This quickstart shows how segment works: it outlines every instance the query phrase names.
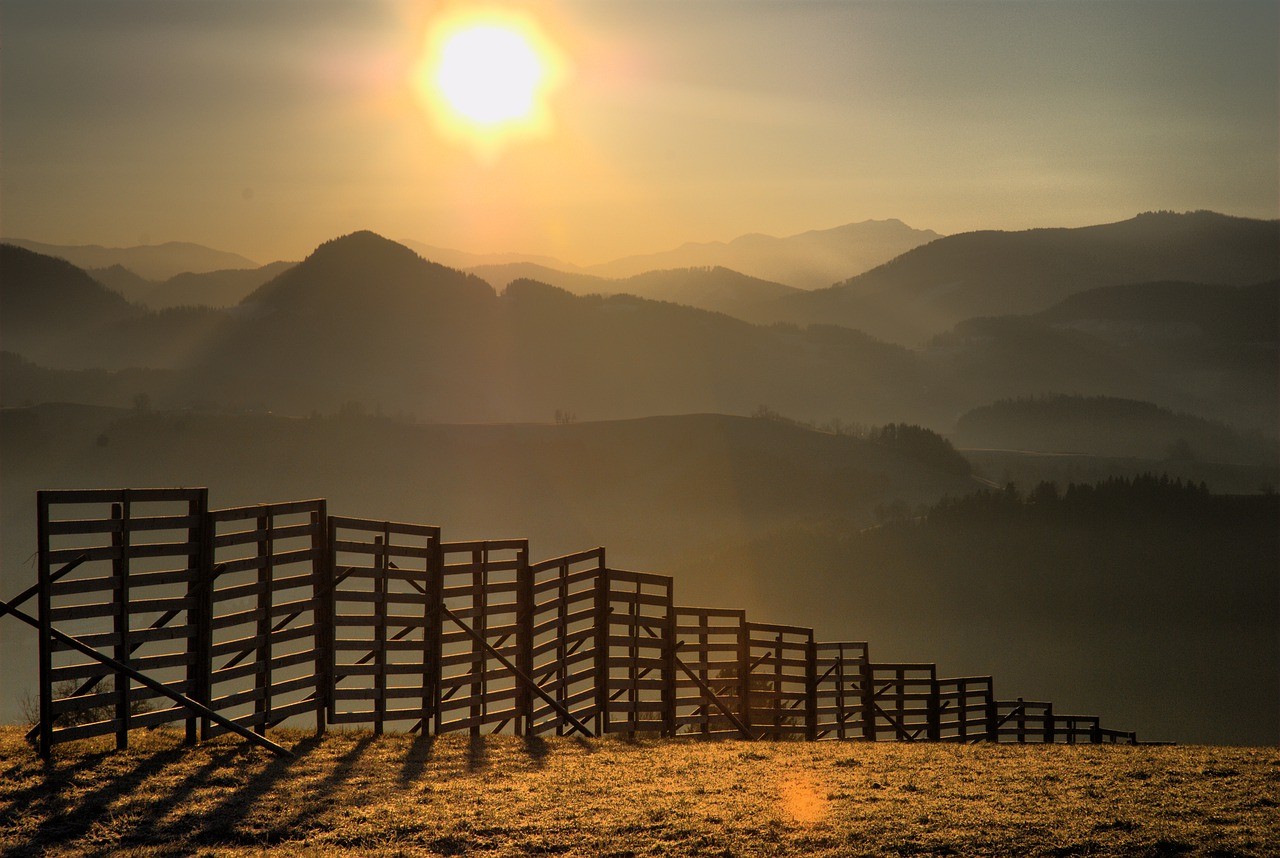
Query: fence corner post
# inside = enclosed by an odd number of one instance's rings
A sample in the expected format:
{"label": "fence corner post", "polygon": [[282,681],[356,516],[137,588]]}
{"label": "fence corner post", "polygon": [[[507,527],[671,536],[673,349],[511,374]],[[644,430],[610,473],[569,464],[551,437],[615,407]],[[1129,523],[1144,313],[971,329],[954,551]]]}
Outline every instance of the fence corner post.
{"label": "fence corner post", "polygon": [[817,666],[817,650],[811,629],[806,646],[806,685],[805,708],[805,733],[807,741],[816,741],[818,717],[817,708],[817,687],[818,683]]}
{"label": "fence corner post", "polygon": [[[187,594],[191,606],[188,610],[188,621],[195,626],[194,634],[188,641],[188,654],[190,658],[187,674],[188,694],[197,702],[209,707],[212,693],[212,658],[211,654],[212,638],[213,563],[214,526],[209,507],[207,488],[201,488],[189,503],[189,516],[196,520],[188,532],[188,540],[196,544],[197,552],[191,560],[193,580],[188,583]],[[192,744],[206,738],[209,731],[209,719],[191,712],[186,720],[186,744]]]}
{"label": "fence corner post", "polygon": [[51,631],[51,580],[49,521],[49,501],[45,491],[37,491],[38,562],[39,682],[39,735],[38,744],[40,757],[46,761],[51,758],[52,740],[52,659],[53,643]]}
{"label": "fence corner post", "polygon": [[674,579],[667,588],[667,594],[664,607],[666,612],[662,627],[663,643],[663,658],[661,703],[663,724],[662,735],[674,738],[677,729],[676,716],[677,689],[676,684],[676,650],[677,644],[676,613],[674,605]]}
{"label": "fence corner post", "polygon": [[594,733],[597,737],[602,736],[609,731],[609,703],[610,607],[609,603],[610,583],[609,571],[601,551],[600,564],[596,574],[594,615],[595,659],[594,671],[596,720]]}
{"label": "fence corner post", "polygon": [[998,715],[992,677],[987,677],[985,724],[985,740],[992,743],[998,743],[999,739],[998,730]]}
{"label": "fence corner post", "polygon": [[321,499],[313,515],[312,548],[314,556],[312,567],[313,620],[315,624],[315,701],[316,735],[323,735],[327,728],[327,715],[332,684],[333,642],[333,555],[326,499]]}
{"label": "fence corner post", "polygon": [[863,659],[860,666],[861,678],[861,727],[863,738],[869,741],[876,741],[877,737],[875,710],[874,669],[870,659],[869,646],[864,650]]}
{"label": "fence corner post", "polygon": [[[533,627],[534,599],[532,574],[530,570],[528,541],[519,549],[516,561],[516,667],[526,676],[533,676]],[[533,694],[526,684],[519,682],[516,686],[516,706],[517,710],[516,735],[533,736]]]}
{"label": "fence corner post", "polygon": [[927,702],[927,716],[926,737],[928,741],[939,741],[941,737],[941,705],[940,684],[937,677],[937,668],[936,664],[930,665],[929,694]]}

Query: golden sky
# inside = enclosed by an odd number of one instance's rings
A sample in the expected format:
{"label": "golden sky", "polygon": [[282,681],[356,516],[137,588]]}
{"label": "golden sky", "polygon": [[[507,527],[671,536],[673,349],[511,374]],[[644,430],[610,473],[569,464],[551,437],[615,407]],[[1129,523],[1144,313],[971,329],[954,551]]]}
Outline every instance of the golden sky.
{"label": "golden sky", "polygon": [[53,243],[135,244],[187,239],[266,261],[300,258],[326,238],[359,229],[475,252],[511,251],[552,255],[579,264],[753,232],[782,235],[872,218],[893,218],[941,232],[1107,222],[1152,209],[1210,209],[1258,217],[1278,216],[1278,4],[1271,2],[913,2],[757,2],[561,0],[485,7],[531,31],[554,71],[524,129],[481,146],[422,80],[439,50],[439,26],[465,4],[311,0],[4,0],[0,19],[0,232]]}

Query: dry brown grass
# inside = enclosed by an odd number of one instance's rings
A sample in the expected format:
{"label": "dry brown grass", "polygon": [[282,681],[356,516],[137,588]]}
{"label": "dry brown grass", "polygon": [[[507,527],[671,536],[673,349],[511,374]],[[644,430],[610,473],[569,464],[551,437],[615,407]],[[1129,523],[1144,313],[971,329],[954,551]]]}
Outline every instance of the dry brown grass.
{"label": "dry brown grass", "polygon": [[546,739],[384,736],[335,732],[320,740],[296,732],[272,734],[298,754],[293,760],[278,759],[229,738],[186,749],[173,732],[137,733],[130,751],[117,753],[102,742],[59,748],[52,766],[44,767],[15,728],[0,728],[0,849],[3,855],[67,854],[305,856],[346,852],[365,855],[1040,855],[1259,856],[1280,854],[1280,753],[1277,749],[768,743]]}

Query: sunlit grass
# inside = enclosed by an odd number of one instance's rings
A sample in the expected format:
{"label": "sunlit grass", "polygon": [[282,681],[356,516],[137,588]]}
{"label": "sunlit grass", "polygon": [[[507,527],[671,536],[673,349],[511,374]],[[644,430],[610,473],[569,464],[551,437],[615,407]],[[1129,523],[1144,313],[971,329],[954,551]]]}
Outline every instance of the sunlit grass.
{"label": "sunlit grass", "polygon": [[251,855],[320,855],[342,852],[389,855],[476,854],[666,855],[1272,855],[1280,846],[1280,752],[1274,749],[900,745],[594,740],[443,737],[433,740],[335,732],[321,740],[289,731],[272,735],[298,754],[286,762],[227,738],[187,750],[174,732],[138,733],[128,753],[89,743],[58,749],[54,765],[45,770],[15,728],[0,729],[0,850],[5,854]]}

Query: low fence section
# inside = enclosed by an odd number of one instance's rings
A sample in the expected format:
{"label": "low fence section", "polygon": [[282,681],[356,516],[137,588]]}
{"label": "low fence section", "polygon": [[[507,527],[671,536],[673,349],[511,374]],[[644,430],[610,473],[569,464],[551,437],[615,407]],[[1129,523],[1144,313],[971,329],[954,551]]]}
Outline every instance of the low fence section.
{"label": "low fence section", "polygon": [[112,733],[123,749],[132,729],[182,722],[189,742],[231,730],[277,751],[262,734],[285,721],[437,734],[445,732],[724,737],[751,739],[1075,743],[1137,742],[1135,733],[1103,729],[1097,717],[1057,714],[1050,703],[996,699],[991,676],[940,678],[934,663],[875,663],[866,642],[820,642],[810,628],[751,621],[743,610],[676,605],[671,577],[610,568],[603,547],[532,563],[526,539],[444,542],[438,526],[330,516],[324,499],[210,510],[206,489],[122,489],[38,492],[38,583],[4,609],[13,613],[31,595],[38,599],[39,658],[40,720],[31,733],[45,756],[60,742]]}

